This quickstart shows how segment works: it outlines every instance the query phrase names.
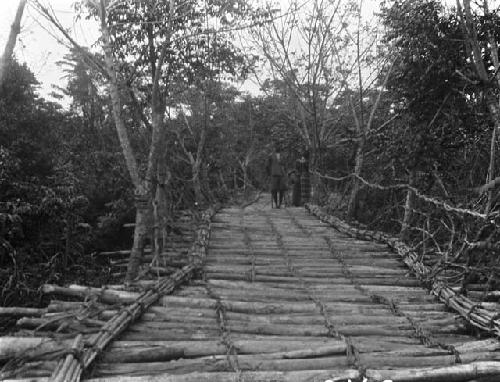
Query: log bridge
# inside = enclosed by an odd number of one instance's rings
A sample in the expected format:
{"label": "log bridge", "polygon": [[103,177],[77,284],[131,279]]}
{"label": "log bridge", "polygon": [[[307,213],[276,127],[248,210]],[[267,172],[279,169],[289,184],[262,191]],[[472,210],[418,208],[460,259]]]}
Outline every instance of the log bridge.
{"label": "log bridge", "polygon": [[427,268],[403,245],[383,235],[358,230],[322,213],[318,207],[271,209],[265,197],[246,207],[228,207],[207,213],[189,252],[189,260],[157,280],[141,280],[140,288],[120,285],[97,289],[75,286],[66,287],[46,286],[47,294],[73,296],[76,301],[55,300],[45,309],[22,312],[28,317],[19,318],[19,332],[0,338],[1,381],[123,381],[130,382],[163,381],[173,382],[280,381],[298,382],[355,381],[420,381],[489,382],[500,381],[500,345],[497,332],[498,314],[457,294],[440,282],[421,284]]}

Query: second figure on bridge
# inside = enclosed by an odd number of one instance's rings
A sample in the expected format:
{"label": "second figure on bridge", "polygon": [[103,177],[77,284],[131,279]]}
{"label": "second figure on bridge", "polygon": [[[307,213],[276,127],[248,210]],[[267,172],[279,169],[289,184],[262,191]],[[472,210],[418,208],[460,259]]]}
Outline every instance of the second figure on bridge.
{"label": "second figure on bridge", "polygon": [[302,155],[300,159],[297,160],[296,165],[296,169],[298,177],[298,182],[299,184],[296,191],[299,195],[293,197],[299,201],[297,205],[303,205],[309,202],[311,193],[311,187],[309,171],[309,153],[306,149]]}
{"label": "second figure on bridge", "polygon": [[285,177],[286,173],[284,166],[280,148],[276,147],[273,153],[268,160],[266,168],[267,174],[270,178],[270,186],[272,198],[272,208],[274,203],[275,208],[280,208],[283,201],[284,195],[287,189]]}

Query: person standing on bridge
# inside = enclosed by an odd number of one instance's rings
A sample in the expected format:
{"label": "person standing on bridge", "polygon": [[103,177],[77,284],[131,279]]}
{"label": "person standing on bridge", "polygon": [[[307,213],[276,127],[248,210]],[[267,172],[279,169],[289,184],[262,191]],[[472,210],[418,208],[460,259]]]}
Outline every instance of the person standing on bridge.
{"label": "person standing on bridge", "polygon": [[288,174],[288,182],[292,189],[292,205],[299,208],[300,204],[301,190],[300,179],[299,175],[296,169],[292,169]]}
{"label": "person standing on bridge", "polygon": [[282,157],[280,148],[276,146],[274,151],[268,160],[267,167],[266,165],[267,174],[270,178],[270,186],[272,198],[272,208],[273,206],[273,201],[276,208],[280,208],[283,201],[284,193],[286,190],[285,174],[285,170]]}
{"label": "person standing on bridge", "polygon": [[297,171],[299,175],[300,183],[300,204],[302,205],[309,202],[310,198],[311,191],[311,187],[309,169],[309,153],[306,149],[299,160],[297,160],[296,167]]}

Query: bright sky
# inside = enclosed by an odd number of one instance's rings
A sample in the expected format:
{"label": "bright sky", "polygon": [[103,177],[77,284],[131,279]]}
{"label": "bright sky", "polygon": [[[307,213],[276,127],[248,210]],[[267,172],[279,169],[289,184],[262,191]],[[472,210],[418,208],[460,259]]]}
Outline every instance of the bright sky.
{"label": "bright sky", "polygon": [[[55,39],[47,29],[49,23],[42,19],[28,3],[23,16],[21,33],[16,44],[15,55],[20,62],[26,62],[41,83],[40,93],[47,98],[52,89],[52,84],[64,87],[65,83],[61,69],[55,64],[67,53],[67,49],[59,43]],[[98,34],[97,25],[88,23],[75,22],[75,13],[72,8],[73,0],[44,0],[44,3],[52,6],[63,25],[72,30],[73,35],[79,43],[85,46],[89,46],[95,41]],[[3,51],[18,4],[20,0],[0,0],[0,50]],[[364,0],[364,9],[369,13],[378,8],[379,0]],[[279,0],[283,4],[289,0]],[[60,34],[53,31],[55,35],[60,36]]]}
{"label": "bright sky", "polygon": [[[21,30],[14,53],[19,62],[26,62],[41,83],[40,92],[45,96],[50,93],[52,84],[63,86],[66,82],[60,77],[64,76],[56,63],[67,53],[67,49],[63,46],[46,30],[48,23],[40,18],[34,9],[27,4],[22,19]],[[89,21],[84,24],[74,22],[75,13],[72,8],[73,0],[47,0],[45,4],[50,4],[56,12],[58,17],[65,27],[71,28],[78,42],[87,46],[93,43],[98,33],[97,27],[89,26]],[[3,51],[17,8],[19,0],[0,0],[0,50]]]}

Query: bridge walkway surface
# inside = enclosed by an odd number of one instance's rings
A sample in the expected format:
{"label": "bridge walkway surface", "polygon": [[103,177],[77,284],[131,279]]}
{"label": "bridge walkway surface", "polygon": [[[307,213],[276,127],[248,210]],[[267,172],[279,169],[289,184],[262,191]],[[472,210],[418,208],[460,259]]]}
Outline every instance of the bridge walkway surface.
{"label": "bridge walkway surface", "polygon": [[500,381],[500,353],[497,339],[472,337],[466,322],[423,288],[399,257],[382,244],[354,239],[337,231],[302,208],[271,209],[266,197],[245,208],[223,208],[212,219],[208,254],[200,271],[188,283],[171,294],[162,296],[135,322],[104,350],[85,377],[90,381],[168,381],[172,382],[282,381]]}
{"label": "bridge walkway surface", "polygon": [[[160,373],[192,375],[193,380],[236,381],[234,372],[242,378],[261,380],[321,381],[340,379],[357,378],[362,374],[381,380],[397,376],[389,369],[398,369],[411,375],[419,372],[410,368],[434,368],[497,358],[500,354],[481,350],[475,338],[468,336],[462,321],[421,287],[398,257],[383,245],[353,239],[339,233],[301,208],[270,209],[269,205],[263,201],[245,208],[224,208],[213,218],[208,255],[200,278],[170,297],[163,297],[162,304],[170,310],[161,321],[143,321],[133,325],[121,340],[169,341],[165,345],[181,348],[186,358],[170,362],[136,364],[118,363],[99,363],[96,370],[100,376],[134,375]],[[179,380],[192,380],[183,376]]]}

